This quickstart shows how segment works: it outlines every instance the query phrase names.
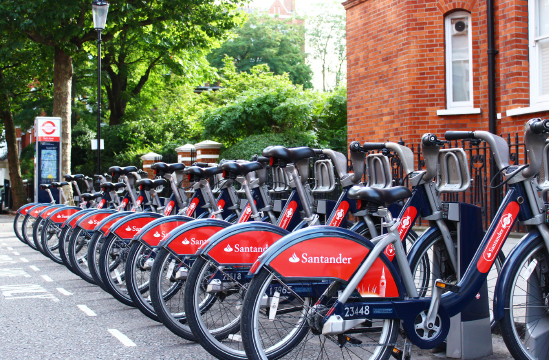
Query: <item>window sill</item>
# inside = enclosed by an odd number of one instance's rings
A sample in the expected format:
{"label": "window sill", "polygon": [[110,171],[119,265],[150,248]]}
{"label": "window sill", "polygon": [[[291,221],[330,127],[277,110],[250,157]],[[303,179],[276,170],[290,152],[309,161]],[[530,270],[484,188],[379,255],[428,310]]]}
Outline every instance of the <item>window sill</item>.
{"label": "window sill", "polygon": [[453,109],[437,110],[437,115],[440,116],[454,115],[475,114],[480,114],[482,109],[478,108],[451,108]]}
{"label": "window sill", "polygon": [[533,113],[541,112],[545,111],[549,111],[549,103],[541,103],[543,104],[539,104],[528,107],[523,108],[519,108],[508,110],[506,111],[506,115],[509,116],[515,116]]}

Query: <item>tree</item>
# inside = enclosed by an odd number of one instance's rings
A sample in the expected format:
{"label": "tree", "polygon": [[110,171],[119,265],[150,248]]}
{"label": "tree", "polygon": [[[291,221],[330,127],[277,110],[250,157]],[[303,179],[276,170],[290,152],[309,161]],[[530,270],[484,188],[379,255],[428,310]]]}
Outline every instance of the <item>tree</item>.
{"label": "tree", "polygon": [[251,14],[243,26],[235,30],[235,36],[227,41],[219,48],[215,50],[207,57],[213,66],[220,69],[224,66],[223,60],[226,55],[233,58],[236,68],[240,71],[250,71],[255,66],[261,64],[267,64],[270,70],[277,75],[288,73],[293,83],[302,85],[306,88],[311,88],[312,71],[306,63],[305,42],[305,32],[302,20],[292,19],[279,19],[264,15]]}
{"label": "tree", "polygon": [[[71,145],[71,96],[73,69],[73,56],[82,49],[85,42],[96,41],[97,33],[93,30],[90,1],[82,0],[17,0],[0,2],[0,27],[4,27],[11,35],[24,34],[33,42],[54,48],[54,96],[53,115],[62,117],[62,173],[70,173]],[[150,27],[152,32],[168,36],[176,40],[179,47],[204,47],[214,38],[220,37],[228,30],[234,27],[239,16],[234,10],[239,0],[208,1],[202,0],[191,0],[184,2],[176,0],[167,0],[160,2],[152,2],[128,0],[111,3],[109,19],[103,38],[105,42],[111,40],[120,32],[130,29],[139,29]]]}
{"label": "tree", "polygon": [[[4,28],[0,28],[0,115],[4,129],[8,153],[8,163],[12,193],[13,207],[16,209],[25,204],[27,201],[23,185],[19,157],[19,151],[17,141],[12,104],[13,100],[18,99],[17,104],[25,103],[20,98],[25,98],[29,101],[33,102],[33,96],[41,92],[40,79],[47,79],[49,67],[47,60],[51,58],[48,50],[41,46],[27,42],[23,37],[8,33]],[[16,110],[21,110],[21,106],[16,106]]]}
{"label": "tree", "polygon": [[335,74],[335,86],[338,87],[344,78],[345,72],[344,66],[346,58],[346,39],[345,26],[346,22],[344,8],[338,3],[334,3],[330,5],[323,3],[313,6],[314,9],[318,9],[319,13],[313,15],[308,18],[308,28],[307,35],[309,48],[312,52],[312,57],[316,60],[312,67],[319,68],[322,75],[322,82],[323,92],[331,88],[329,74]]}

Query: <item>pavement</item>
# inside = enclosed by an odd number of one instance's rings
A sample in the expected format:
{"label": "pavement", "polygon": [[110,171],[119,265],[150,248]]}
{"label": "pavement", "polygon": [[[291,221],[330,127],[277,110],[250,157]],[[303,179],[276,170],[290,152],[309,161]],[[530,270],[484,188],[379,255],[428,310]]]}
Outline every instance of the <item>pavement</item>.
{"label": "pavement", "polygon": [[[13,232],[13,215],[0,215],[0,320],[0,359],[7,359],[149,359],[214,359],[200,345],[179,338],[161,324],[147,318],[138,310],[124,305],[96,286],[85,282],[62,265],[58,265],[18,240]],[[493,334],[493,354],[482,359],[512,359],[500,336]],[[424,360],[445,358],[444,353],[434,354],[427,350],[413,348],[412,359]],[[518,239],[508,239],[507,247],[508,252]]]}

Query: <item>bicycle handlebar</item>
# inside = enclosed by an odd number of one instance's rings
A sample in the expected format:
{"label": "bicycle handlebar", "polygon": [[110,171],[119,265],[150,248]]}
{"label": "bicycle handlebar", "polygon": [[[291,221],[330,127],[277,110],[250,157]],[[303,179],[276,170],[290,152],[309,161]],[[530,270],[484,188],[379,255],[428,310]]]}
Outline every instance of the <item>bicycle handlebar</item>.
{"label": "bicycle handlebar", "polygon": [[457,140],[470,139],[474,139],[476,134],[472,131],[446,131],[445,134],[445,139],[448,140]]}

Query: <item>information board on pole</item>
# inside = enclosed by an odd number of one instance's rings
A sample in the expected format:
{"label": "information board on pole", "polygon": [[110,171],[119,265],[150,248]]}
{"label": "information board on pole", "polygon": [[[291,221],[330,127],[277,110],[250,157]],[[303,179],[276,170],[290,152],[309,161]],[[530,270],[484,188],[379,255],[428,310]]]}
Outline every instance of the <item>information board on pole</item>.
{"label": "information board on pole", "polygon": [[[62,181],[61,180],[61,118],[57,117],[36,117],[34,126],[36,139],[35,172],[35,201],[48,203],[51,201],[46,191],[39,189],[39,185]],[[52,193],[57,203],[59,203],[59,191],[52,189]]]}

